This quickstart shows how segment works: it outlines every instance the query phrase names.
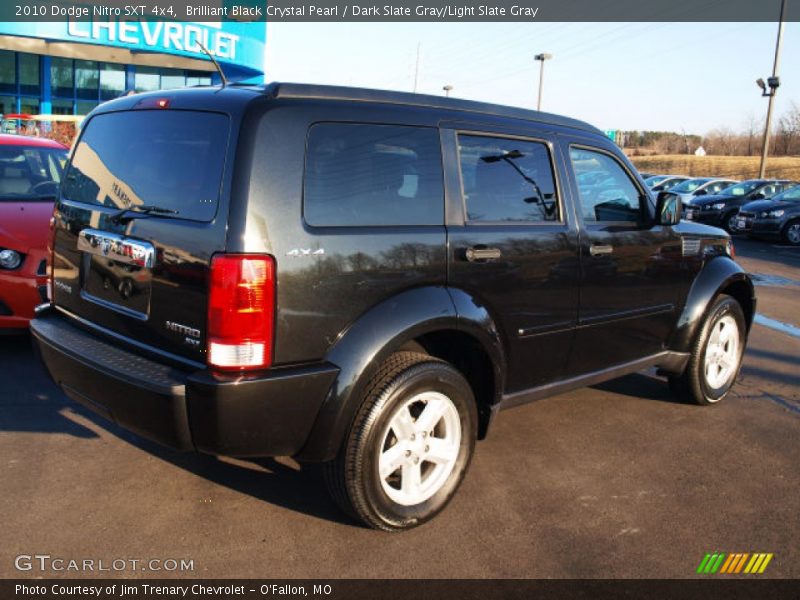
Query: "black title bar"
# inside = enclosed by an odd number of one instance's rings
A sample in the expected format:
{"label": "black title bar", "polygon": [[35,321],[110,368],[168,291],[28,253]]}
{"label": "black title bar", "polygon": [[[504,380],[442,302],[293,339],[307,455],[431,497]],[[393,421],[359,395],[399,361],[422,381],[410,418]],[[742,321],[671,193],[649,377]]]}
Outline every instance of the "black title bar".
{"label": "black title bar", "polygon": [[[72,20],[144,19],[149,20],[271,22],[595,22],[776,22],[779,18],[781,0],[474,0],[451,1],[441,0],[398,0],[370,2],[288,0],[109,0],[1,0],[0,5],[0,21],[17,22],[49,22]],[[800,7],[790,2],[783,20],[800,21]]]}
{"label": "black title bar", "polygon": [[0,597],[4,600],[85,600],[89,598],[100,600],[222,600],[263,600],[267,598],[280,598],[284,600],[406,600],[440,600],[444,598],[496,600],[561,600],[568,598],[599,600],[604,598],[691,599],[722,598],[736,600],[797,598],[797,581],[754,579],[749,576],[730,578],[718,576],[695,580],[367,580],[191,580],[185,579],[143,580],[97,579],[93,580],[55,579],[0,580]]}

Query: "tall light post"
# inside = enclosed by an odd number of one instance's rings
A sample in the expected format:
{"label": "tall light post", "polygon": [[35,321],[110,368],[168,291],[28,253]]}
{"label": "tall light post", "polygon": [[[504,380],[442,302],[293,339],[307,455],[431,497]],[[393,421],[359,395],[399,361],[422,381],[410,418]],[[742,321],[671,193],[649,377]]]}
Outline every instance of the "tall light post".
{"label": "tall light post", "polygon": [[540,69],[540,73],[538,95],[537,110],[541,110],[542,97],[543,87],[543,76],[544,64],[546,60],[552,59],[553,55],[549,53],[541,53],[534,56],[535,60],[541,62]]}
{"label": "tall light post", "polygon": [[780,54],[784,24],[784,19],[786,4],[786,0],[782,0],[776,44],[772,76],[768,78],[765,86],[763,79],[759,78],[756,82],[762,91],[762,95],[769,98],[765,129],[764,133],[760,166],[759,177],[763,179],[765,176],[773,109],[775,96],[780,83],[778,72]]}
{"label": "tall light post", "polygon": [[442,89],[445,91],[446,98],[450,96],[450,92],[454,89],[454,86],[447,84],[448,85],[444,85]]}

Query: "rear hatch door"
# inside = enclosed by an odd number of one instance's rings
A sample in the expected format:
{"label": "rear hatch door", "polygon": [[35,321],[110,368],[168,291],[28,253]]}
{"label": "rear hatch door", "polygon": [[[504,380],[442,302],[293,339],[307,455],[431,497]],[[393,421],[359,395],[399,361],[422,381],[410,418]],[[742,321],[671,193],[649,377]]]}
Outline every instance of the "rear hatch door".
{"label": "rear hatch door", "polygon": [[231,117],[224,113],[193,110],[173,110],[168,108],[119,111],[99,114],[89,120],[73,153],[55,212],[53,299],[57,307],[96,328],[157,353],[195,362],[205,362],[205,336],[207,301],[207,275],[212,254],[225,250],[227,204],[226,175],[231,132]]}

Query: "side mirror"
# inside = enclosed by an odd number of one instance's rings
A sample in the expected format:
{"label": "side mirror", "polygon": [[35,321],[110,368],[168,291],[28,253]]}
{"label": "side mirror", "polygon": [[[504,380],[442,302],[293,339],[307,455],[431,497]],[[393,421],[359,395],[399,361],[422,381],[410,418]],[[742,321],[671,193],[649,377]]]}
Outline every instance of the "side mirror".
{"label": "side mirror", "polygon": [[682,203],[680,197],[676,195],[666,192],[660,192],[657,197],[656,208],[656,223],[665,226],[672,226],[677,224],[681,221]]}
{"label": "side mirror", "polygon": [[767,197],[762,193],[760,192],[755,194],[751,197],[751,198],[755,200],[764,199]]}
{"label": "side mirror", "polygon": [[694,195],[697,196],[707,195],[709,193],[704,189],[702,189],[695,192]]}

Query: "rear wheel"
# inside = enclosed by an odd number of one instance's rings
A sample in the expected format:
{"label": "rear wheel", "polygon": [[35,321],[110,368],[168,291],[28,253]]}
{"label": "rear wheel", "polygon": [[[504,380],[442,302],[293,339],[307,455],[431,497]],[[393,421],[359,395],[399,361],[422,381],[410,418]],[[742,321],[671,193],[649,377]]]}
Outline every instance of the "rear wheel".
{"label": "rear wheel", "polygon": [[440,512],[454,495],[466,472],[474,447],[477,429],[477,410],[471,389],[461,374],[446,362],[416,352],[398,352],[390,357],[371,381],[353,425],[337,458],[324,466],[325,479],[332,497],[346,512],[371,527],[388,531],[397,531],[420,525]]}
{"label": "rear wheel", "polygon": [[789,221],[784,228],[782,234],[783,240],[788,244],[795,246],[800,246],[800,220]]}
{"label": "rear wheel", "polygon": [[726,396],[738,376],[745,343],[745,319],[740,305],[734,298],[722,294],[714,302],[710,309],[693,346],[689,362],[683,375],[670,377],[669,381],[671,390],[681,397],[700,405],[716,404]]}

